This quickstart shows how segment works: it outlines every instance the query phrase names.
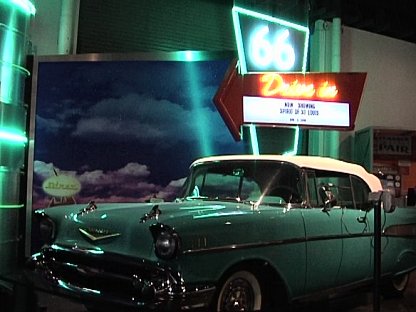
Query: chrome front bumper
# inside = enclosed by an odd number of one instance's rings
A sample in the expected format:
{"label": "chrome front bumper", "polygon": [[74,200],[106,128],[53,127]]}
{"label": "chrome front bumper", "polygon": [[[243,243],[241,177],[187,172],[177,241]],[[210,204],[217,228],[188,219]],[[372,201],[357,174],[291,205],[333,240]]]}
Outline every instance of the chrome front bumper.
{"label": "chrome front bumper", "polygon": [[26,274],[35,286],[50,292],[67,296],[92,305],[105,305],[110,304],[116,306],[163,310],[188,310],[194,308],[200,308],[208,306],[211,301],[215,291],[215,286],[206,284],[196,285],[186,285],[180,274],[156,263],[120,255],[86,250],[75,249],[63,246],[52,246],[45,249],[29,258],[26,268]]}

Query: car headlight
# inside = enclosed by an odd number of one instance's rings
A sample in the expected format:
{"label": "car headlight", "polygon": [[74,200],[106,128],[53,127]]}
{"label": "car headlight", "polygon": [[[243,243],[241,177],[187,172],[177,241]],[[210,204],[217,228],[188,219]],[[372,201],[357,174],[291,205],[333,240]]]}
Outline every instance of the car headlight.
{"label": "car headlight", "polygon": [[151,229],[154,239],[154,243],[155,253],[157,257],[166,260],[174,258],[177,254],[180,247],[180,240],[178,234],[174,230],[169,227],[158,224],[152,226]]}

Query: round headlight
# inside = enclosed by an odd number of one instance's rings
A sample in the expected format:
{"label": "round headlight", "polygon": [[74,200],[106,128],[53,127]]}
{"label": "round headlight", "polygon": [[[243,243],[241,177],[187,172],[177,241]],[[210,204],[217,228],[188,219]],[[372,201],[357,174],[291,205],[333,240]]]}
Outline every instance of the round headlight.
{"label": "round headlight", "polygon": [[178,236],[176,233],[168,231],[163,231],[159,233],[160,234],[156,237],[155,244],[155,252],[158,257],[162,259],[170,259],[176,256],[179,246],[179,241]]}

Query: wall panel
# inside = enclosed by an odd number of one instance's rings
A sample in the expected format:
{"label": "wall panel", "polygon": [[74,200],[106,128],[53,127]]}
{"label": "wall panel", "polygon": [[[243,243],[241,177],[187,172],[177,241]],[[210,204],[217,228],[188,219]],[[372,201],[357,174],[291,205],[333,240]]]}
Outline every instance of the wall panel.
{"label": "wall panel", "polygon": [[232,1],[184,0],[155,0],[151,1],[137,0],[124,1],[110,0],[104,1],[94,0],[81,1],[79,18],[78,53],[102,53],[164,51],[195,50],[214,51],[235,50],[235,42],[231,15]]}

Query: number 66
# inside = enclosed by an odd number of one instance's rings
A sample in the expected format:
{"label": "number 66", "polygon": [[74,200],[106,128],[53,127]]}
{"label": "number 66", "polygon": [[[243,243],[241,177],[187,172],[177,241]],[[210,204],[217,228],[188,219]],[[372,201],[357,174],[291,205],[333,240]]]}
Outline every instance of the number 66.
{"label": "number 66", "polygon": [[250,43],[250,54],[253,61],[258,65],[265,68],[274,63],[278,70],[289,70],[294,66],[296,58],[294,49],[287,41],[290,34],[288,29],[286,29],[276,34],[274,41],[268,40],[267,36],[269,33],[269,26],[264,26],[257,31],[252,37]]}

